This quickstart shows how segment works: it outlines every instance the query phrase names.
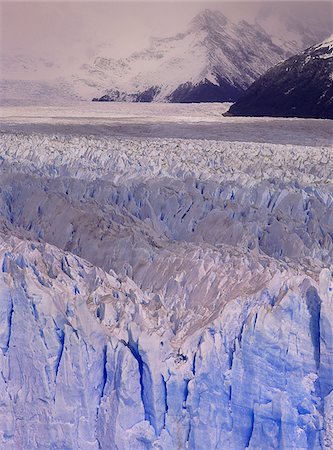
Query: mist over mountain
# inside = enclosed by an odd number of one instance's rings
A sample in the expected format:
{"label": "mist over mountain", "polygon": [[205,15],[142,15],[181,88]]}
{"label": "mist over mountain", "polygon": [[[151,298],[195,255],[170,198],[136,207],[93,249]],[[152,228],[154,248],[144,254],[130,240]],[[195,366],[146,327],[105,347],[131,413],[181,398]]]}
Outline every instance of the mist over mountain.
{"label": "mist over mountain", "polygon": [[80,79],[90,85],[96,84],[96,90],[101,90],[103,84],[109,88],[105,90],[104,100],[151,101],[191,102],[235,100],[258,76],[285,56],[283,49],[273,44],[268,35],[258,27],[243,21],[236,25],[231,22],[221,12],[205,10],[192,20],[189,26],[184,32],[170,38],[154,39],[148,49],[138,52],[123,60],[114,60],[97,58],[92,65],[84,66],[84,77]]}
{"label": "mist over mountain", "polygon": [[267,25],[267,20],[272,18],[272,11],[260,14],[253,25],[243,20],[235,24],[220,12],[206,9],[194,17],[187,29],[173,37],[161,39],[154,39],[146,50],[134,53],[126,59],[116,60],[98,57],[91,65],[84,65],[80,81],[102,93],[97,99],[104,101],[159,101],[182,102],[235,101],[261,75],[277,63],[303,48],[310,41],[317,42],[316,40],[321,33],[319,29],[309,32],[307,28],[295,22],[292,33],[286,34],[284,40],[282,31],[290,26],[290,19],[283,24],[280,35],[275,31],[272,37],[260,24]]}
{"label": "mist over mountain", "polygon": [[273,42],[277,45],[281,46],[292,55],[299,53],[309,47],[322,41],[332,33],[332,11],[328,10],[326,16],[321,16],[322,6],[318,1],[314,9],[310,2],[295,3],[289,2],[280,2],[281,7],[277,10],[276,6],[272,3],[263,4],[253,22],[261,26],[271,37]]}
{"label": "mist over mountain", "polygon": [[[13,52],[1,56],[2,76],[2,103],[33,102],[55,102],[79,99],[90,101],[94,98],[99,100],[185,102],[216,101],[236,101],[249,86],[272,66],[322,40],[330,33],[329,22],[319,15],[300,14],[300,8],[287,12],[273,4],[261,7],[252,19],[244,12],[247,19],[231,20],[230,10],[226,7],[228,15],[219,10],[204,9],[193,17],[189,24],[168,37],[152,37],[142,49],[142,41],[138,40],[137,49],[128,56],[119,58],[114,41],[95,42],[82,40],[73,42],[73,54],[67,56],[68,48],[61,52],[37,55]],[[131,32],[127,38],[123,36],[122,41],[130,40]]]}

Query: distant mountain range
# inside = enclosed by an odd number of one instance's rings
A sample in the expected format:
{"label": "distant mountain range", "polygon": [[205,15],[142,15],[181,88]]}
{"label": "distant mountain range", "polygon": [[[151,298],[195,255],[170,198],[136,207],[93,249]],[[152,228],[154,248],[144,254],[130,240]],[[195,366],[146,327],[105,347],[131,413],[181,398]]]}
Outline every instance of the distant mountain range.
{"label": "distant mountain range", "polygon": [[209,101],[235,101],[249,85],[270,67],[286,57],[286,52],[280,47],[274,44],[265,31],[256,25],[251,25],[244,21],[234,25],[222,13],[205,10],[194,18],[185,32],[166,39],[154,39],[148,49],[135,53],[128,58],[120,60],[97,58],[93,64],[84,67],[87,82],[107,80],[108,87],[103,93],[102,100],[192,102]]}
{"label": "distant mountain range", "polygon": [[[236,101],[250,85],[271,67],[303,48],[304,43],[315,38],[302,28],[294,27],[293,35],[286,34],[286,40],[269,35],[260,24],[268,25],[269,12],[262,13],[253,25],[244,21],[234,24],[218,11],[205,10],[194,18],[185,32],[167,39],[155,39],[145,51],[135,53],[128,58],[120,60],[97,58],[92,65],[84,65],[84,75],[81,80],[90,85],[99,83],[107,87],[99,90],[102,94],[94,100],[111,101],[153,101],[186,102]],[[284,29],[288,28],[289,24],[284,23]]]}
{"label": "distant mountain range", "polygon": [[243,20],[236,24],[232,22],[219,11],[205,10],[195,16],[184,31],[168,38],[152,38],[148,48],[136,52],[124,59],[115,59],[104,57],[102,49],[89,61],[85,61],[71,74],[64,74],[58,64],[41,58],[37,59],[20,55],[2,58],[1,101],[52,101],[80,99],[106,101],[159,102],[202,102],[237,101],[251,84],[273,66],[310,45],[320,41],[329,34],[325,27],[316,22],[309,27],[300,19],[277,16],[271,6],[263,8],[254,23],[250,24]]}
{"label": "distant mountain range", "polygon": [[320,44],[313,46],[301,53],[272,68],[256,81],[236,103],[231,106],[229,113],[233,115],[246,116],[273,116],[327,118],[333,119],[333,35]]}

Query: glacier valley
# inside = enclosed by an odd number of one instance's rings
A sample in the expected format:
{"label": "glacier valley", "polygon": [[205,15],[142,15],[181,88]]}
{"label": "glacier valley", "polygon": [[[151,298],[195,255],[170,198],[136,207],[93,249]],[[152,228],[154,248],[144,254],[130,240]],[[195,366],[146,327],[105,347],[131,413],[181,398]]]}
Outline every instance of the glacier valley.
{"label": "glacier valley", "polygon": [[[333,449],[333,164],[328,121],[308,121],[307,140],[302,143],[292,131],[306,122],[275,120],[273,139],[259,139],[260,131],[269,133],[270,119],[261,119],[255,139],[213,139],[209,131],[234,121],[239,130],[252,119],[222,118],[199,111],[192,113],[192,122],[210,122],[198,140],[172,136],[172,125],[163,118],[170,135],[131,136],[84,132],[84,127],[92,122],[88,113],[80,128],[71,115],[52,129],[55,118],[38,119],[34,131],[11,115],[1,121],[0,188],[0,449],[108,450],[175,449],[211,450]],[[180,117],[172,118],[173,124],[184,125]],[[150,121],[162,124],[161,116]],[[129,127],[136,119],[126,118]]]}

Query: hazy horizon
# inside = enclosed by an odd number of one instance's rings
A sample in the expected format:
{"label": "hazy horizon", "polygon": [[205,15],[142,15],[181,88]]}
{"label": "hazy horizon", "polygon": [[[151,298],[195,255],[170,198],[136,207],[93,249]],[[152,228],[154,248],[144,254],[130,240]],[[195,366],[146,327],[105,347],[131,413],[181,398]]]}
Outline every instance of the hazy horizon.
{"label": "hazy horizon", "polygon": [[219,10],[234,22],[245,20],[252,22],[263,7],[272,9],[278,21],[278,16],[287,14],[291,17],[304,18],[304,24],[315,22],[328,26],[332,21],[331,12],[332,4],[328,2],[299,2],[275,2],[267,0],[259,2],[244,1],[240,2],[221,2],[199,1],[167,2],[163,1],[142,2],[138,1],[124,2],[61,2],[57,1],[39,2],[1,2],[1,57],[9,57],[19,55],[29,58],[43,58],[69,68],[98,55],[115,58],[126,57],[134,51],[142,49],[149,44],[151,37],[168,37],[184,30],[193,17],[204,9]]}

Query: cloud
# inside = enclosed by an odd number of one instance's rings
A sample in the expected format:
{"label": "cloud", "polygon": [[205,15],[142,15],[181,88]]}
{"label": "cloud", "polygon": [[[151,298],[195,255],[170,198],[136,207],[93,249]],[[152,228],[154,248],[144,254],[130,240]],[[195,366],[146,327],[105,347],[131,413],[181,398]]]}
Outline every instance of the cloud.
{"label": "cloud", "polygon": [[[242,19],[252,20],[263,4],[271,4],[277,11],[290,9],[292,4],[288,2],[253,2],[249,0],[240,2],[224,2],[196,1],[168,2],[157,0],[147,2],[133,1],[109,2],[75,1],[66,2],[56,1],[33,2],[29,1],[14,2],[1,2],[1,53],[7,55],[21,54],[31,57],[41,57],[64,64],[69,68],[99,54],[109,57],[127,56],[133,51],[142,48],[148,44],[151,36],[163,37],[172,35],[182,30],[195,14],[205,8],[221,10],[228,17],[235,21]],[[310,2],[306,4],[295,2],[293,7],[296,15],[305,10],[308,15],[318,14],[324,21],[329,15],[329,2]]]}

